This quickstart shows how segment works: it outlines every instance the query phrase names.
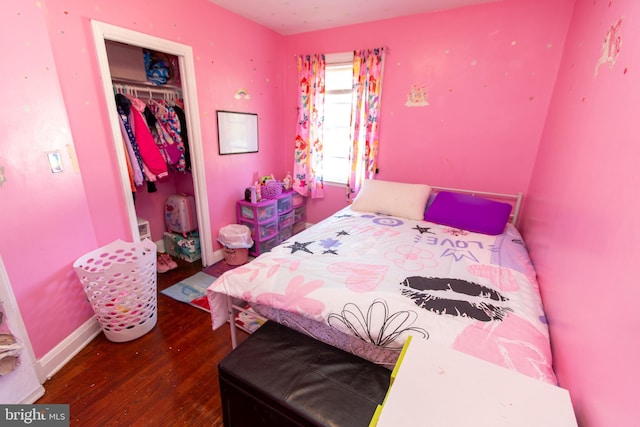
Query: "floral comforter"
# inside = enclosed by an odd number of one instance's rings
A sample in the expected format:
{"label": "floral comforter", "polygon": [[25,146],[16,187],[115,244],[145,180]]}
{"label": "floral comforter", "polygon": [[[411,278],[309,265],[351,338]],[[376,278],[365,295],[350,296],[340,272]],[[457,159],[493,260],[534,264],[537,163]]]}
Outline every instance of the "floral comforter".
{"label": "floral comforter", "polygon": [[538,379],[555,384],[556,379],[552,369],[548,330],[533,266],[519,232],[510,223],[503,234],[495,236],[469,232],[427,222],[354,211],[347,207],[329,218],[298,234],[247,264],[226,272],[211,285],[207,290],[214,330],[227,322],[227,295],[300,315],[377,346],[396,349],[401,348],[408,336],[431,340]]}

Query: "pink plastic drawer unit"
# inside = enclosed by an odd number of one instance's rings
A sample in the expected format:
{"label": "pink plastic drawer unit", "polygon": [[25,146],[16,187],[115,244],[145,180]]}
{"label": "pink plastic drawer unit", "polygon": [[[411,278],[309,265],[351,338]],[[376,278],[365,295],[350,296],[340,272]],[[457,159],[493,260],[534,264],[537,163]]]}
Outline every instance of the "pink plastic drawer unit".
{"label": "pink plastic drawer unit", "polygon": [[277,202],[277,210],[279,215],[280,215],[289,211],[292,209],[292,194],[293,193],[289,192],[288,193],[284,193],[280,196],[278,197]]}
{"label": "pink plastic drawer unit", "polygon": [[294,222],[299,222],[305,219],[305,211],[304,207],[299,207],[295,209],[294,210]]}
{"label": "pink plastic drawer unit", "polygon": [[277,216],[277,199],[266,200],[253,204],[240,199],[237,204],[237,216],[239,219],[257,222],[260,223],[269,221]]}
{"label": "pink plastic drawer unit", "polygon": [[292,226],[289,226],[281,228],[280,227],[278,237],[280,242],[283,242],[289,238],[293,236],[293,231]]}
{"label": "pink plastic drawer unit", "polygon": [[293,225],[294,221],[294,211],[290,211],[290,212],[279,216],[278,224],[278,228],[281,229]]}
{"label": "pink plastic drawer unit", "polygon": [[277,235],[270,239],[263,241],[255,241],[254,246],[250,249],[249,253],[254,256],[256,256],[269,251],[279,244],[279,240]]}
{"label": "pink plastic drawer unit", "polygon": [[[251,231],[251,235],[253,240],[260,241],[268,239],[278,234],[278,222],[275,218],[271,221],[266,223],[260,223],[256,224],[255,222],[247,221],[241,219],[240,222],[242,225],[246,225]],[[256,226],[257,228],[257,234],[256,231]]]}

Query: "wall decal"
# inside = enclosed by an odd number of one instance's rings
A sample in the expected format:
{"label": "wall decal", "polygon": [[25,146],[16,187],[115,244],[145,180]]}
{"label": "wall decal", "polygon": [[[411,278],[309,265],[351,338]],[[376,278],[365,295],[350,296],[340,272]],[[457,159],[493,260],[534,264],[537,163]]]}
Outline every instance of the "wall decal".
{"label": "wall decal", "polygon": [[615,24],[611,25],[606,34],[602,46],[601,57],[599,58],[595,68],[594,77],[597,77],[598,71],[601,65],[608,63],[610,69],[612,69],[619,54],[621,49],[622,41],[620,33],[620,28],[623,20],[622,16]]}
{"label": "wall decal", "polygon": [[407,96],[407,100],[404,106],[411,107],[417,107],[428,106],[429,104],[427,100],[427,95],[425,86],[412,85],[411,90]]}
{"label": "wall decal", "polygon": [[250,95],[247,90],[243,89],[239,89],[234,96],[236,98],[234,99],[239,99],[243,98],[246,99],[250,99]]}
{"label": "wall decal", "polygon": [[0,188],[1,188],[3,184],[7,181],[6,177],[4,173],[4,167],[2,166],[0,166]]}

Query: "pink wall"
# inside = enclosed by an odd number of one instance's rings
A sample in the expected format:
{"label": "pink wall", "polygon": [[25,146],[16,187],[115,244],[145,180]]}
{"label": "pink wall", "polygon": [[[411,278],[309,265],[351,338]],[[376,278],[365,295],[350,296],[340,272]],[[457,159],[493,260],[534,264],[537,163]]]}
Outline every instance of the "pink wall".
{"label": "pink wall", "polygon": [[[81,175],[73,166],[73,141],[58,79],[58,75],[49,43],[43,10],[34,2],[7,0],[0,3],[0,13],[4,21],[0,27],[0,37],[3,41],[3,53],[10,63],[2,77],[5,100],[0,117],[3,131],[0,141],[0,251],[36,356],[41,356],[67,336],[93,314],[71,266],[76,258],[96,247],[97,242]],[[52,174],[45,152],[58,151],[62,157],[63,172]]]}
{"label": "pink wall", "polygon": [[[174,1],[136,2],[121,0],[102,0],[75,2],[56,0],[33,2],[10,0],[2,2],[2,31],[6,55],[12,61],[3,78],[4,105],[2,146],[0,161],[6,180],[0,188],[1,252],[37,358],[41,358],[93,315],[72,268],[73,263],[80,255],[119,238],[130,239],[104,98],[101,87],[90,21],[94,19],[189,45],[193,47],[205,158],[205,171],[214,242],[220,227],[235,221],[235,202],[257,175],[286,172],[282,142],[282,55],[283,37],[254,23],[225,11],[205,0]],[[217,109],[254,112],[259,114],[260,153],[222,157],[218,155],[215,113]],[[65,172],[53,175],[49,170],[44,152],[57,149],[62,153]],[[66,148],[76,149],[79,171],[74,170]],[[233,97],[239,89],[246,89],[252,97],[240,99]]]}
{"label": "pink wall", "polygon": [[[640,415],[637,392],[640,381],[640,312],[636,305],[640,297],[640,289],[635,271],[640,258],[638,209],[640,205],[640,122],[638,118],[640,90],[640,3],[636,0],[599,1],[577,0],[556,85],[529,190],[524,231],[538,273],[550,327],[556,372],[561,383],[569,388],[581,426],[636,426]],[[612,27],[612,40],[621,42],[610,49],[602,43]],[[620,48],[618,57],[610,56],[597,68],[603,52],[616,52],[616,46]]]}
{"label": "pink wall", "polygon": [[[635,0],[597,1],[575,0],[510,0],[449,11],[299,35],[285,38],[201,0],[187,0],[188,9],[166,0],[148,3],[113,0],[29,2],[6,0],[0,6],[3,22],[0,31],[11,66],[6,67],[2,85],[6,96],[2,117],[5,131],[0,143],[0,250],[38,359],[42,357],[92,315],[71,266],[78,256],[115,239],[129,237],[106,112],[89,23],[91,18],[191,45],[194,52],[213,233],[234,219],[234,202],[256,175],[291,171],[295,116],[294,53],[343,51],[372,46],[389,46],[381,123],[380,178],[509,192],[528,191],[524,232],[537,267],[551,329],[556,369],[562,385],[569,388],[582,426],[631,425],[638,419],[632,387],[639,382],[638,312],[632,304],[639,296],[631,266],[640,254],[632,238],[640,233],[635,211],[640,128],[635,117],[640,86],[635,82],[640,34],[634,19],[640,16],[640,6]],[[215,109],[257,112],[260,117],[260,153],[220,157],[218,156]],[[619,34],[624,44],[615,64],[605,63],[594,76],[606,31],[623,16]],[[345,205],[343,188],[330,186],[327,198],[309,203],[309,221],[314,222]],[[403,105],[412,85],[425,86],[430,106],[411,109]],[[51,175],[44,152],[61,151],[65,172]],[[233,96],[240,87],[248,90],[252,98],[236,100]],[[80,170],[73,169],[74,147]],[[626,198],[613,196],[618,189]]]}
{"label": "pink wall", "polygon": [[[288,82],[295,79],[295,54],[322,52],[327,53],[387,45],[390,52],[386,59],[380,127],[379,179],[426,183],[433,185],[508,192],[526,191],[561,55],[571,11],[571,1],[512,0],[457,9],[303,34],[287,38],[286,70]],[[309,221],[313,223],[345,205],[344,189],[331,188],[325,201],[309,203]],[[293,150],[296,98],[294,93],[287,92],[285,127],[290,154]],[[428,97],[428,107],[406,107],[405,103],[413,85],[425,87]]]}

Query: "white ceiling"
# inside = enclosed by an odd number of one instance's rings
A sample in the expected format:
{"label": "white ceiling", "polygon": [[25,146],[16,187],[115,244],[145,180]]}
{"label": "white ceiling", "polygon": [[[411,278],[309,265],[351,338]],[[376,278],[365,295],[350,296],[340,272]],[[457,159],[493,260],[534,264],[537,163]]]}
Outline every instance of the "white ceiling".
{"label": "white ceiling", "polygon": [[422,13],[436,11],[502,0],[208,0],[213,3],[271,29],[283,35],[288,35],[354,24]]}

